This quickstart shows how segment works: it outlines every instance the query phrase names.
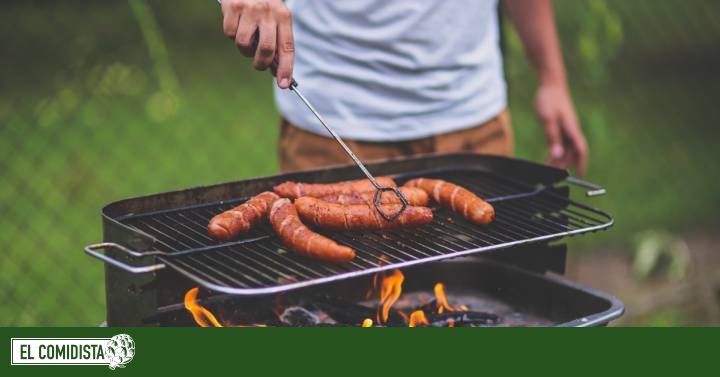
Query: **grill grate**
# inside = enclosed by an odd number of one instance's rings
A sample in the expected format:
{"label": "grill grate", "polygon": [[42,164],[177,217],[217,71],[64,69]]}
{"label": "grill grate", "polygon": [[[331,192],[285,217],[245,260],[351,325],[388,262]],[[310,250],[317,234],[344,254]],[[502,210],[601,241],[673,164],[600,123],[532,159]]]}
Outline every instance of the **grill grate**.
{"label": "grill grate", "polygon": [[524,243],[551,240],[571,235],[603,229],[612,225],[613,219],[604,212],[576,203],[541,186],[535,187],[485,171],[464,169],[417,173],[397,178],[398,184],[417,176],[443,179],[462,185],[494,204],[496,211],[496,220],[486,227],[473,224],[442,208],[435,208],[435,217],[432,223],[418,228],[386,231],[319,231],[324,235],[355,249],[357,253],[355,260],[345,264],[329,264],[306,259],[285,249],[268,224],[253,231],[242,239],[232,243],[218,243],[207,235],[206,226],[211,217],[241,203],[246,199],[241,199],[129,216],[118,219],[123,223],[156,238],[156,248],[172,254],[158,259],[207,288],[226,293],[247,295],[272,293],[435,260],[513,246]]}

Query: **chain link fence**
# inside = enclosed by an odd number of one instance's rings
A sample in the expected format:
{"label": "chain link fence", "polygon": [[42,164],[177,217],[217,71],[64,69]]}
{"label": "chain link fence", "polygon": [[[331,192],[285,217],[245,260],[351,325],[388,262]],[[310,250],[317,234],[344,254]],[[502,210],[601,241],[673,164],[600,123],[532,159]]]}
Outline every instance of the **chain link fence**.
{"label": "chain link fence", "polygon": [[[100,209],[109,202],[128,197],[274,173],[276,166],[277,119],[268,76],[254,72],[220,32],[220,12],[212,2],[169,2],[134,0],[105,2],[55,1],[5,1],[0,4],[0,31],[5,38],[0,47],[0,209],[0,303],[0,326],[95,325],[104,321],[104,281],[102,265],[82,254],[82,246],[102,240]],[[582,241],[579,247],[589,249],[607,244],[627,245],[632,234],[652,227],[684,232],[690,224],[715,223],[720,183],[708,177],[708,170],[720,157],[710,142],[719,136],[716,105],[720,79],[716,72],[720,58],[720,2],[710,1],[635,0],[564,0],[554,3],[576,104],[593,152],[589,179],[608,186],[611,196],[593,204],[613,210],[621,225],[611,232]],[[510,24],[506,22],[507,68],[519,156],[536,160],[544,158],[543,134],[531,110],[535,79]]]}

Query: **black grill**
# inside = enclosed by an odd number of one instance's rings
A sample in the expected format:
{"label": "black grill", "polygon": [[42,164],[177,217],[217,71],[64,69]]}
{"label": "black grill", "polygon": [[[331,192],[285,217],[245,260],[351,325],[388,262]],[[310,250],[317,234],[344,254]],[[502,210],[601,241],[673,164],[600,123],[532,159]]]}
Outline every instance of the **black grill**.
{"label": "black grill", "polygon": [[613,219],[602,211],[574,202],[559,194],[552,187],[529,184],[484,170],[461,167],[454,169],[435,170],[393,176],[400,183],[415,177],[440,178],[463,186],[494,204],[496,211],[496,220],[486,227],[473,224],[443,208],[435,208],[435,218],[431,224],[417,228],[387,231],[349,231],[341,232],[319,231],[325,235],[356,250],[357,256],[352,262],[344,264],[331,264],[315,261],[296,255],[284,247],[267,224],[235,242],[221,244],[207,236],[206,226],[211,217],[243,202],[246,198],[189,206],[180,208],[121,216],[116,220],[155,239],[154,247],[161,251],[158,260],[207,288],[224,293],[249,295],[273,293],[425,262],[509,247],[531,242],[545,241],[606,228],[612,225]]}

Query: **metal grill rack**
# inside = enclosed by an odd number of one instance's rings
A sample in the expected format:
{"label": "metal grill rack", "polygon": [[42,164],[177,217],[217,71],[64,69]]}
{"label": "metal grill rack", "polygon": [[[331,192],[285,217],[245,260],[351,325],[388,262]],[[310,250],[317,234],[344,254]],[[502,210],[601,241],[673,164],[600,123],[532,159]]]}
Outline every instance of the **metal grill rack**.
{"label": "metal grill rack", "polygon": [[494,204],[496,211],[496,220],[486,227],[474,224],[443,208],[435,207],[433,223],[421,227],[388,231],[319,231],[325,235],[356,250],[357,256],[353,261],[343,264],[330,264],[311,260],[295,254],[285,248],[267,225],[253,231],[242,239],[228,243],[219,243],[208,236],[206,226],[211,217],[243,202],[246,198],[148,213],[128,215],[117,220],[152,237],[159,252],[154,254],[159,261],[209,289],[230,294],[253,295],[274,293],[426,262],[519,245],[524,243],[544,241],[607,228],[613,224],[611,216],[601,211],[572,201],[543,186],[532,186],[485,171],[469,169],[458,169],[409,174],[395,177],[399,184],[414,177],[440,178],[463,186]]}

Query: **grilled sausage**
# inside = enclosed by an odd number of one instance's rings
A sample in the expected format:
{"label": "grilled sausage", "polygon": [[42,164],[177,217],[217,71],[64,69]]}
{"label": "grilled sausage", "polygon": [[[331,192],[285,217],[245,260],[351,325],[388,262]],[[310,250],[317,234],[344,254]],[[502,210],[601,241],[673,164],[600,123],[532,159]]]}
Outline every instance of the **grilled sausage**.
{"label": "grilled sausage", "polygon": [[461,214],[467,219],[476,223],[483,224],[488,224],[495,218],[495,212],[492,206],[470,191],[459,186],[442,180],[422,178],[417,178],[407,182],[403,187],[414,187],[421,188],[437,202],[441,205]]}
{"label": "grilled sausage", "polygon": [[[376,189],[374,185],[367,179],[326,184],[321,184],[301,183],[288,181],[274,187],[274,192],[280,196],[285,198],[294,199],[305,196],[318,197],[353,193],[354,192],[361,192],[372,191]],[[385,177],[377,177],[376,180],[382,186],[395,187],[397,186],[393,179]]]}
{"label": "grilled sausage", "polygon": [[231,240],[241,234],[247,232],[255,225],[266,218],[272,203],[279,198],[275,193],[267,191],[252,198],[240,205],[213,217],[208,224],[208,232],[211,237],[225,241]]}
{"label": "grilled sausage", "polygon": [[[375,191],[368,191],[366,192],[355,192],[344,194],[333,195],[320,197],[319,199],[325,202],[345,205],[358,204],[365,204],[374,205]],[[427,206],[429,201],[428,194],[420,188],[403,187],[399,189],[407,200],[409,205],[418,206]],[[389,191],[384,191],[381,197],[381,204],[402,204],[396,193]]]}
{"label": "grilled sausage", "polygon": [[[345,230],[367,230],[388,229],[407,226],[417,226],[426,224],[431,222],[433,218],[432,212],[428,207],[408,206],[394,221],[389,222],[380,215],[372,204],[344,205],[324,202],[316,198],[308,197],[301,197],[295,201],[295,206],[302,220],[306,222],[322,228]],[[402,205],[392,204],[381,205],[382,210],[388,214],[393,214],[400,209]]]}
{"label": "grilled sausage", "polygon": [[314,232],[304,225],[300,219],[294,205],[287,199],[279,199],[273,203],[270,212],[270,221],[275,231],[279,236],[285,246],[300,254],[311,258],[329,262],[338,262],[338,263],[351,261],[355,256],[354,250],[346,246],[340,245],[334,241],[319,234]]}

